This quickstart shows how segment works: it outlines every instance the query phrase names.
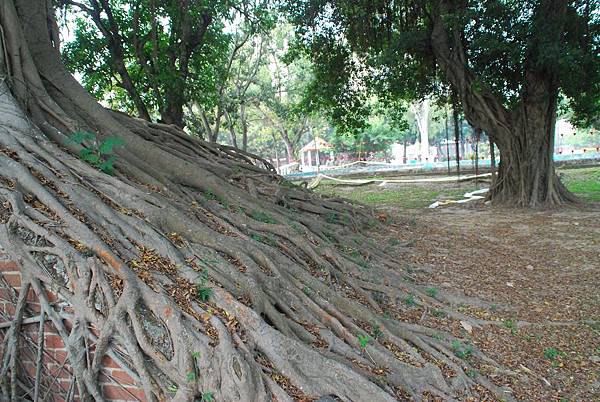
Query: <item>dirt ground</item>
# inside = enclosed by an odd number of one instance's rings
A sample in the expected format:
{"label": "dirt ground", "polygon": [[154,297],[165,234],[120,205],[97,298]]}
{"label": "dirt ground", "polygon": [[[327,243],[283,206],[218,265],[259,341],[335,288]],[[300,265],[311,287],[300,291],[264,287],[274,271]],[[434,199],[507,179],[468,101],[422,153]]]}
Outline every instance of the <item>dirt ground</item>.
{"label": "dirt ground", "polygon": [[509,385],[517,399],[527,401],[600,401],[600,205],[589,204],[584,207],[542,212],[499,209],[479,203],[433,209],[401,209],[390,206],[380,208],[401,223],[397,228],[397,237],[406,247],[402,255],[408,266],[414,267],[416,280],[441,292],[456,293],[490,302],[486,308],[459,304],[456,308],[467,314],[493,323],[476,328],[469,333],[455,320],[417,314],[423,324],[435,326],[461,336],[506,368],[502,372],[481,370],[499,385]]}

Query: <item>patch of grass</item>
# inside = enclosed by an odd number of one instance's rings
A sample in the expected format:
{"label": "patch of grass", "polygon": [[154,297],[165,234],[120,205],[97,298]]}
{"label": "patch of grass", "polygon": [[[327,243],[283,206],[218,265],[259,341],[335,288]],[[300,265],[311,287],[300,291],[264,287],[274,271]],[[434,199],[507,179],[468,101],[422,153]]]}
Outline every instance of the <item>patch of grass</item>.
{"label": "patch of grass", "polygon": [[389,238],[388,240],[388,244],[391,246],[397,246],[401,243],[399,239],[395,238]]}
{"label": "patch of grass", "polygon": [[412,307],[416,306],[417,305],[416,301],[414,297],[414,295],[408,295],[405,299],[404,301],[407,306]]}
{"label": "patch of grass", "polygon": [[564,357],[565,353],[555,348],[551,347],[550,348],[546,348],[544,351],[544,358],[553,362],[554,362],[560,357]]}
{"label": "patch of grass", "polygon": [[584,200],[589,201],[600,201],[600,167],[594,167],[592,168],[573,169],[561,170],[560,173],[562,179],[568,190],[572,192]]}
{"label": "patch of grass", "polygon": [[336,213],[327,213],[325,216],[326,223],[327,222],[332,224],[336,224],[340,222],[339,215]]}
{"label": "patch of grass", "polygon": [[467,359],[472,355],[473,349],[472,345],[466,344],[467,343],[464,344],[458,340],[453,340],[452,343],[452,349],[456,356],[462,359]]}
{"label": "patch of grass", "polygon": [[276,220],[267,214],[261,211],[255,210],[253,210],[250,215],[251,218],[255,220],[263,223],[272,224],[276,224],[277,222]]}
{"label": "patch of grass", "polygon": [[426,289],[426,293],[429,297],[434,298],[436,298],[438,291],[436,288],[432,287]]}
{"label": "patch of grass", "polygon": [[508,319],[503,321],[503,326],[506,328],[511,330],[512,335],[514,335],[517,333],[518,329],[517,324],[515,319]]}
{"label": "patch of grass", "polygon": [[208,201],[216,201],[220,204],[225,208],[228,209],[229,205],[226,199],[219,195],[215,194],[213,190],[209,188],[209,189],[204,190],[203,193],[204,198]]}
{"label": "patch of grass", "polygon": [[317,191],[322,193],[350,199],[371,206],[393,206],[403,208],[412,209],[423,208],[428,206],[440,197],[449,198],[461,198],[467,189],[459,188],[433,188],[418,185],[384,189],[374,185],[362,187],[362,191],[348,191],[343,188],[337,187],[333,185],[325,185],[317,188]]}
{"label": "patch of grass", "polygon": [[303,231],[299,224],[298,224],[294,222],[290,222],[289,226],[296,234],[301,235],[303,234]]}

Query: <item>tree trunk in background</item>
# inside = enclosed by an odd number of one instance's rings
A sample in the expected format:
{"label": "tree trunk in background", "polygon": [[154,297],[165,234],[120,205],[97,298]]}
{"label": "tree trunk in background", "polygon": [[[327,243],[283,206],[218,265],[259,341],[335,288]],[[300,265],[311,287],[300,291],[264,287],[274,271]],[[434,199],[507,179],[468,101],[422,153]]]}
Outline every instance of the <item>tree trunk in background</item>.
{"label": "tree trunk in background", "polygon": [[429,122],[430,100],[426,98],[418,104],[414,106],[414,111],[420,136],[420,153],[421,161],[424,162],[429,159]]}
{"label": "tree trunk in background", "polygon": [[[438,4],[439,8],[435,16],[431,39],[432,48],[442,71],[458,95],[466,118],[471,125],[482,128],[497,146],[500,152],[499,172],[492,185],[489,196],[493,202],[525,207],[552,206],[576,201],[575,197],[564,188],[554,170],[553,151],[557,103],[557,66],[550,61],[539,60],[544,51],[539,37],[533,39],[524,60],[525,82],[519,101],[509,110],[486,86],[476,85],[477,78],[467,65],[467,54],[460,31],[455,27],[448,26],[444,15],[455,15],[456,9],[461,10],[465,3],[454,3],[440,0]],[[563,34],[567,1],[543,0],[535,10],[534,25],[541,32],[545,32],[544,43],[559,43]],[[552,23],[555,28],[551,31],[541,28]]]}
{"label": "tree trunk in background", "polygon": [[283,142],[284,142],[286,149],[286,154],[287,162],[288,164],[293,162],[294,158],[294,152],[295,154],[294,146],[289,138],[288,133],[287,135],[287,130],[282,130],[281,133]]}
{"label": "tree trunk in background", "polygon": [[506,203],[517,201],[517,205],[526,206],[555,205],[570,201],[576,201],[575,197],[566,190],[555,173],[553,158],[556,117],[558,95],[556,90],[553,91],[543,83],[532,80],[529,85],[530,94],[524,101],[522,109],[513,113],[512,127],[513,131],[509,137],[497,143],[500,153],[500,163],[497,177],[491,190],[492,199]]}
{"label": "tree trunk in background", "polygon": [[240,117],[242,132],[242,149],[243,151],[247,151],[248,141],[248,124],[246,112],[246,106],[243,102],[240,106]]}
{"label": "tree trunk in background", "polygon": [[184,95],[185,91],[184,83],[179,80],[174,80],[173,87],[166,93],[164,105],[164,109],[160,111],[162,122],[166,124],[173,124],[180,128],[185,128],[184,115],[183,111],[186,100]]}
{"label": "tree trunk in background", "polygon": [[490,150],[490,151],[491,170],[493,174],[496,170],[496,165],[495,148],[494,150],[495,145],[491,137],[488,135]]}
{"label": "tree trunk in background", "polygon": [[460,140],[460,130],[459,123],[458,106],[455,99],[453,102],[453,117],[455,144],[455,153],[457,168],[457,174],[460,175],[460,149],[461,145]]}

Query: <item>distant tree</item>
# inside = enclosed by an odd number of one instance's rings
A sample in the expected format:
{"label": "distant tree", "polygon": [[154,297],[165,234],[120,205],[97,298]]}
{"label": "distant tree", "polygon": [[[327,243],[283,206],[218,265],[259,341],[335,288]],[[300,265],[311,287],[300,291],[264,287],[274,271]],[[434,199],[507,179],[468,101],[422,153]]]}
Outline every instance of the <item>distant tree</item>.
{"label": "distant tree", "polygon": [[421,99],[428,94],[441,92],[441,86],[449,85],[457,97],[471,126],[484,130],[500,149],[501,161],[498,176],[491,189],[491,200],[524,206],[555,205],[574,200],[555,174],[552,158],[554,130],[559,92],[570,98],[575,120],[581,124],[597,119],[600,110],[599,5],[597,1],[577,0],[474,1],[426,0],[401,2],[390,0],[302,0],[286,6],[297,28],[298,50],[307,53],[315,63],[317,105],[327,108],[343,127],[361,122],[365,88],[389,98]]}
{"label": "distant tree", "polygon": [[60,0],[75,16],[74,40],[66,43],[63,54],[65,62],[72,72],[79,73],[86,88],[98,98],[110,100],[113,106],[128,112],[136,111],[139,116],[147,120],[158,119],[166,123],[184,127],[184,106],[192,101],[203,105],[214,104],[218,97],[218,84],[224,79],[232,37],[224,28],[238,17],[259,25],[268,19],[267,9],[263,1],[204,1],[109,0]]}

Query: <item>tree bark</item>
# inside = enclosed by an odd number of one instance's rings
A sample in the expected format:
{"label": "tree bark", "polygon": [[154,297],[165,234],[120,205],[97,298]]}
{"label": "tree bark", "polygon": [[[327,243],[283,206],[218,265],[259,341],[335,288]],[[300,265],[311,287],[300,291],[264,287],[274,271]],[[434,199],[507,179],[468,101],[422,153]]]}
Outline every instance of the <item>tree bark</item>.
{"label": "tree bark", "polygon": [[558,94],[548,95],[549,88],[542,83],[538,83],[538,90],[531,88],[535,84],[531,81],[529,90],[533,93],[540,92],[543,100],[534,95],[534,101],[525,100],[521,110],[516,110],[512,117],[514,132],[507,141],[503,141],[498,144],[500,152],[500,161],[498,174],[491,191],[492,199],[502,203],[514,203],[520,206],[536,207],[546,205],[559,205],[567,201],[575,202],[576,200],[566,189],[562,184],[556,174],[553,161],[556,115]]}
{"label": "tree bark", "polygon": [[[501,159],[498,177],[493,183],[489,196],[492,202],[527,207],[553,206],[576,201],[575,197],[566,190],[555,173],[552,159],[557,96],[556,77],[536,59],[543,50],[538,48],[537,38],[533,37],[525,62],[525,83],[519,103],[509,111],[488,88],[477,85],[475,75],[468,66],[467,54],[459,27],[451,28],[444,23],[444,16],[460,13],[464,4],[458,4],[445,0],[440,0],[433,18],[434,22],[431,38],[432,47],[438,63],[446,78],[459,95],[466,119],[472,125],[484,130],[498,147]],[[561,17],[566,11],[566,2],[559,0],[543,0],[535,10],[534,25],[554,21],[553,35],[560,37],[565,19]]]}

